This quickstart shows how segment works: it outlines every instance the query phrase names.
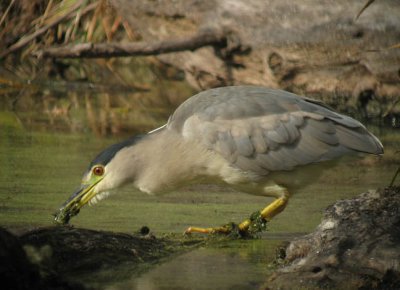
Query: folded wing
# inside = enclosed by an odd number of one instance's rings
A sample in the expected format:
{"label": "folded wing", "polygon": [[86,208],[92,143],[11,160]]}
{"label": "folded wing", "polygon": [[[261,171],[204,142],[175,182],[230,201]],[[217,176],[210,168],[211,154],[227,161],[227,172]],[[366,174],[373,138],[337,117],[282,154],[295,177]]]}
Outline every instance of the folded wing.
{"label": "folded wing", "polygon": [[199,142],[207,148],[220,154],[234,166],[242,170],[264,175],[271,171],[290,170],[298,166],[329,160],[354,152],[362,152],[374,154],[383,154],[383,147],[377,138],[373,135],[359,122],[349,117],[337,113],[314,100],[303,98],[287,92],[256,87],[227,87],[203,92],[191,98],[175,111],[166,127],[170,130],[177,130],[182,136]]}

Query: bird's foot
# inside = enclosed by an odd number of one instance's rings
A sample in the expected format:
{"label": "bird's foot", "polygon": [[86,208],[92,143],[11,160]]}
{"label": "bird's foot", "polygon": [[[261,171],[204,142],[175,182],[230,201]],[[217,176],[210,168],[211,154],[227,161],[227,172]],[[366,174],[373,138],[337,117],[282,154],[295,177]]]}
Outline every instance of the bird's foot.
{"label": "bird's foot", "polygon": [[252,237],[256,234],[266,230],[267,220],[261,216],[260,210],[252,214],[248,219],[239,224],[229,223],[220,227],[200,228],[202,227],[190,227],[185,230],[184,234],[189,235],[193,233],[210,234],[212,235],[217,234],[221,234],[226,236],[237,237]]}
{"label": "bird's foot", "polygon": [[245,220],[238,225],[239,232],[243,235],[247,236],[256,234],[266,230],[268,221],[264,216],[263,218],[262,212],[258,211],[256,211],[251,214],[249,218]]}
{"label": "bird's foot", "polygon": [[252,213],[250,217],[242,222],[238,225],[231,223],[221,227],[209,228],[189,227],[185,232],[185,234],[197,233],[208,234],[220,234],[229,235],[233,237],[254,237],[254,235],[266,230],[267,226],[267,222],[280,212],[285,208],[288,202],[289,195],[286,190],[282,197],[278,198],[270,204],[266,206],[263,210]]}

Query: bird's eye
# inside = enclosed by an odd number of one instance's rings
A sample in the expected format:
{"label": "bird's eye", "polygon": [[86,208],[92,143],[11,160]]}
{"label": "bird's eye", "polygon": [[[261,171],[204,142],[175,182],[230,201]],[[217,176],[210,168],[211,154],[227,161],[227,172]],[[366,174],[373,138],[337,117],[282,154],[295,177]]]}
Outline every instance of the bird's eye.
{"label": "bird's eye", "polygon": [[104,174],[104,167],[99,165],[94,167],[93,167],[92,171],[94,175],[101,176]]}

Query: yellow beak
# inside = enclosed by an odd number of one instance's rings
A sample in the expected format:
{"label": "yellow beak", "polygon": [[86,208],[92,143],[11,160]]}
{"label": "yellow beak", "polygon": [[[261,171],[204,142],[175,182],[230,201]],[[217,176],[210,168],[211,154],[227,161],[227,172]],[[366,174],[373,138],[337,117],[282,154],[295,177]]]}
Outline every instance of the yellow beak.
{"label": "yellow beak", "polygon": [[54,219],[57,224],[68,224],[69,220],[74,216],[78,214],[81,207],[88,203],[96,194],[94,190],[95,185],[103,179],[99,177],[95,182],[89,183],[83,183],[71,196],[59,209],[55,214],[55,219]]}

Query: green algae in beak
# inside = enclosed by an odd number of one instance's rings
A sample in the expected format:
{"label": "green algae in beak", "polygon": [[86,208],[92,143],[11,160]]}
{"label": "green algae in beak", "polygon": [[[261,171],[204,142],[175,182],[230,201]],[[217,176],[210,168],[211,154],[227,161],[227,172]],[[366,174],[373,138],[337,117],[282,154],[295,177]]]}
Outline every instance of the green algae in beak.
{"label": "green algae in beak", "polygon": [[96,194],[94,190],[95,185],[103,179],[99,178],[93,183],[82,184],[80,188],[74,192],[71,196],[59,209],[55,214],[54,220],[56,224],[63,225],[68,224],[71,218],[79,213],[81,207],[82,207],[92,199]]}

